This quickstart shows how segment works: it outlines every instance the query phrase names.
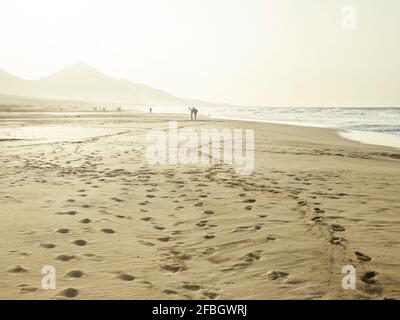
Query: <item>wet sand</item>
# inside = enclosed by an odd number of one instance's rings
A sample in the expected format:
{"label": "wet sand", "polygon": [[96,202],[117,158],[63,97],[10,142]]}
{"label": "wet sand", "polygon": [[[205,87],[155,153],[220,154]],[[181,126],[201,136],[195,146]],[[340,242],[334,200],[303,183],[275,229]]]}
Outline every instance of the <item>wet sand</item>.
{"label": "wet sand", "polygon": [[[41,115],[30,116],[1,114],[1,128],[39,127],[82,128],[103,128],[108,133],[100,137],[83,134],[64,140],[62,130],[57,130],[59,139],[49,141],[10,137],[0,141],[0,292],[1,299],[370,299],[400,298],[400,150],[362,144],[339,137],[334,130],[328,129],[248,122],[201,119],[195,123],[176,115],[97,115],[63,116]],[[152,128],[165,128],[168,120],[178,120],[179,127],[207,128],[250,128],[255,130],[255,172],[250,176],[237,175],[232,165],[174,165],[152,166],[145,161],[146,133]],[[41,287],[43,265],[52,265],[57,269],[56,290],[46,290]],[[356,290],[342,290],[342,266],[353,265],[357,273]]]}

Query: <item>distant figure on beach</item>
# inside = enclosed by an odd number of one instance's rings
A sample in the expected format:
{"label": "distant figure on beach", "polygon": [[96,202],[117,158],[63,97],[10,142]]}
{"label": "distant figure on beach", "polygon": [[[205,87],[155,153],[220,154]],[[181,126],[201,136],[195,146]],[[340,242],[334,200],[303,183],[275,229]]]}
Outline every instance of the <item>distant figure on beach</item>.
{"label": "distant figure on beach", "polygon": [[197,120],[197,116],[198,110],[196,108],[192,107],[193,108],[189,107],[189,109],[191,112],[191,121],[192,121],[194,117],[195,122]]}
{"label": "distant figure on beach", "polygon": [[152,108],[150,107],[149,109],[149,113],[152,114]]}

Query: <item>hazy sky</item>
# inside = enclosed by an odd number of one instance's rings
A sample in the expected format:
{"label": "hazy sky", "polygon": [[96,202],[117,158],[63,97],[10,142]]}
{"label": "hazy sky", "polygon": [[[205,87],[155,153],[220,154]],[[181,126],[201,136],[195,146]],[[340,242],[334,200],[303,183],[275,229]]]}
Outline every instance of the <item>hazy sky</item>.
{"label": "hazy sky", "polygon": [[[181,97],[198,98],[212,101],[246,105],[400,105],[400,0],[156,0],[115,0],[111,1],[87,0],[0,0],[0,68],[19,76],[32,79],[47,75],[70,64],[83,61],[112,76],[150,85]],[[342,7],[349,4],[356,7],[356,30],[345,30],[342,26]]]}

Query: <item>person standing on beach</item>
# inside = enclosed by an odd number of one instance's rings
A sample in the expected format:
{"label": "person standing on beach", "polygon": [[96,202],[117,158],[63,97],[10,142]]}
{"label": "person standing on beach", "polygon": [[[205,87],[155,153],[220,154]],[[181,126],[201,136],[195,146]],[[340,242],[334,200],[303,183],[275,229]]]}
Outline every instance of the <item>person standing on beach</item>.
{"label": "person standing on beach", "polygon": [[190,108],[192,107],[188,107],[191,112],[191,121],[192,121],[194,117],[195,122],[197,120],[197,116],[198,110],[194,107]]}
{"label": "person standing on beach", "polygon": [[152,114],[152,108],[150,107],[149,109],[149,113]]}
{"label": "person standing on beach", "polygon": [[191,113],[191,122],[193,120],[194,110],[194,108],[188,107]]}

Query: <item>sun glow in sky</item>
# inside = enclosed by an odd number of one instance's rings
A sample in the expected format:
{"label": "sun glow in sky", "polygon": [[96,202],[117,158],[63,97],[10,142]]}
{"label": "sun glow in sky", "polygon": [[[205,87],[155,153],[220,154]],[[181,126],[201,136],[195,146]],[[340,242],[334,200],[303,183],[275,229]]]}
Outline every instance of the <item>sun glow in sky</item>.
{"label": "sun glow in sky", "polygon": [[[176,96],[245,105],[319,105],[326,106],[345,105],[400,106],[400,0],[315,1],[311,0],[115,0],[0,0],[0,68],[17,76],[32,79],[47,75],[71,64],[83,61],[111,76],[145,84],[168,91]],[[353,31],[343,30],[341,8],[346,4],[353,4],[357,13],[357,28]]]}

